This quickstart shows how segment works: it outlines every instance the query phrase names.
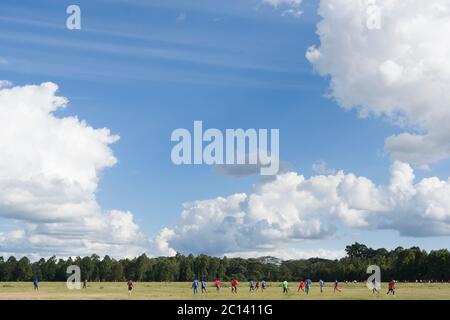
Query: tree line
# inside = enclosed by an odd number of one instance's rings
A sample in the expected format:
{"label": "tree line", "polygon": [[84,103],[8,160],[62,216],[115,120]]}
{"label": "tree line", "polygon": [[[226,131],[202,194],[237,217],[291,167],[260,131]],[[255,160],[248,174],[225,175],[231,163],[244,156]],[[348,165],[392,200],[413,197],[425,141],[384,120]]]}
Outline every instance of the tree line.
{"label": "tree line", "polygon": [[248,259],[238,258],[221,258],[205,255],[194,256],[177,254],[173,257],[148,258],[145,254],[133,259],[123,259],[117,260],[107,256],[102,259],[97,255],[64,259],[53,257],[32,262],[27,257],[23,257],[18,260],[13,256],[8,258],[0,257],[0,281],[29,281],[35,279],[42,281],[66,281],[68,276],[66,272],[68,266],[75,265],[80,267],[83,280],[94,281],[123,281],[127,280],[142,281],[191,281],[195,279],[204,279],[210,282],[218,278],[227,281],[233,278],[241,280],[292,281],[308,278],[314,281],[322,280],[331,282],[337,279],[341,281],[362,281],[367,279],[366,269],[370,265],[376,264],[381,268],[383,281],[394,279],[401,281],[450,281],[450,252],[446,249],[428,252],[417,247],[407,249],[400,247],[390,251],[383,248],[379,249],[372,249],[363,244],[356,243],[346,247],[346,256],[338,260],[331,260],[316,258],[284,261],[271,257],[252,258]]}

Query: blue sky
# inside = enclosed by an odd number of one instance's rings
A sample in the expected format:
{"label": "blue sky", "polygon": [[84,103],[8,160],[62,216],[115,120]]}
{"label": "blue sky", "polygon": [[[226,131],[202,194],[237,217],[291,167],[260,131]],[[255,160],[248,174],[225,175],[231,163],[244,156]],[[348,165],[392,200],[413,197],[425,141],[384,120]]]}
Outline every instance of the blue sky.
{"label": "blue sky", "polygon": [[[250,194],[261,180],[261,176],[235,177],[220,175],[208,166],[175,166],[170,160],[170,133],[177,128],[192,129],[194,120],[201,120],[207,128],[280,128],[280,157],[288,163],[290,171],[302,174],[307,178],[318,175],[313,169],[314,164],[325,162],[329,168],[365,177],[377,185],[388,185],[390,180],[389,168],[393,161],[385,149],[385,138],[405,131],[385,116],[361,118],[356,110],[344,110],[329,94],[330,76],[321,77],[304,55],[310,46],[321,44],[315,28],[321,18],[317,13],[319,2],[305,0],[300,6],[287,4],[276,6],[259,0],[233,1],[123,1],[81,0],[76,2],[82,10],[82,30],[66,30],[66,7],[74,2],[54,0],[30,1],[22,0],[0,4],[0,67],[1,78],[10,81],[15,86],[38,84],[49,81],[59,85],[58,95],[69,98],[68,108],[55,112],[58,117],[76,116],[95,128],[107,127],[121,139],[110,146],[118,162],[115,166],[101,171],[96,196],[99,205],[105,210],[131,211],[141,232],[151,239],[163,228],[176,225],[179,221],[183,203],[226,196],[242,192]],[[328,238],[295,240],[291,247],[309,250],[339,250],[354,241],[365,242],[374,247],[419,246],[429,249],[444,247],[449,236],[401,237],[396,229],[354,229],[338,224],[338,232]],[[416,179],[433,176],[446,180],[449,172],[449,160],[433,162],[426,170],[415,167]],[[0,219],[4,231],[14,229],[15,219]],[[304,12],[299,16],[287,14],[285,10],[293,6]],[[223,252],[205,249],[208,253],[219,254]],[[39,254],[39,249],[32,249],[32,253]]]}

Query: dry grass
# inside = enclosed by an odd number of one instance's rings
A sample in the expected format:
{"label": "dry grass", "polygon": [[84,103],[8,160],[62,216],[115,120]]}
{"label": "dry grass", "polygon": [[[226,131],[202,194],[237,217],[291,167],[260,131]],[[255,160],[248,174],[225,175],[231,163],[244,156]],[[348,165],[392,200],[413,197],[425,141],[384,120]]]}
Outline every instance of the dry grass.
{"label": "dry grass", "polygon": [[384,284],[380,294],[373,295],[364,284],[341,284],[342,293],[333,293],[332,283],[326,286],[323,293],[319,292],[318,284],[314,284],[309,296],[302,292],[297,293],[296,283],[291,283],[289,295],[283,295],[280,284],[270,283],[268,289],[264,292],[249,292],[248,286],[241,286],[237,295],[232,294],[227,283],[220,293],[216,293],[212,283],[208,284],[208,294],[194,296],[190,287],[190,283],[136,283],[134,293],[129,297],[127,290],[126,283],[90,283],[88,289],[76,290],[68,290],[65,283],[52,283],[41,282],[39,291],[34,291],[32,283],[8,283],[0,282],[0,300],[111,300],[180,300],[184,299],[193,300],[313,300],[349,299],[364,300],[370,299],[377,300],[387,299],[392,300],[405,299],[409,300],[420,299],[443,299],[450,300],[450,284],[398,284],[396,297],[385,295],[388,285]]}

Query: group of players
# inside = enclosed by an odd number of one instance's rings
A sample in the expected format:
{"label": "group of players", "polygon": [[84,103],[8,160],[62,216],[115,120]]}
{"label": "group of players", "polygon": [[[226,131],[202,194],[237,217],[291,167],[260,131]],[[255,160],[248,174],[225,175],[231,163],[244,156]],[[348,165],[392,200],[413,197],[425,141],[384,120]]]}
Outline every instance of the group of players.
{"label": "group of players", "polygon": [[[265,280],[257,281],[249,280],[249,291],[252,292],[263,291],[267,289],[267,284]],[[207,282],[203,279],[200,283],[197,279],[192,282],[192,287],[194,295],[197,295],[199,292],[199,286],[201,289],[201,293],[206,295],[207,291]],[[299,281],[297,292],[301,291],[308,295],[309,295],[312,285],[312,281],[308,277],[308,279]],[[231,292],[236,295],[238,292],[239,283],[237,279],[231,279]],[[391,280],[388,285],[388,290],[387,295],[391,294],[395,295],[396,284],[396,280]],[[289,284],[286,280],[282,282],[281,286],[284,294],[289,294]],[[338,280],[335,280],[333,287],[333,293],[342,292]],[[215,282],[215,289],[217,293],[220,293],[222,286],[221,282],[218,278]],[[325,283],[322,279],[319,282],[320,293],[323,293]],[[373,293],[380,293],[375,287],[374,285]]]}
{"label": "group of players", "polygon": [[[255,292],[267,290],[267,284],[265,280],[257,281],[249,280],[249,292]],[[192,287],[194,295],[199,294],[199,286],[201,289],[201,294],[207,294],[207,282],[203,279],[200,283],[197,279],[192,282]],[[312,281],[309,279],[299,281],[297,292],[301,291],[309,295],[312,285]],[[388,285],[388,290],[387,295],[391,294],[395,296],[396,284],[396,280],[391,280]],[[233,294],[237,294],[238,292],[239,283],[237,279],[231,279],[231,290]],[[283,294],[289,294],[289,284],[286,280],[282,282],[281,286],[283,290]],[[218,278],[215,282],[215,288],[217,293],[220,293],[222,286],[221,280]],[[334,284],[333,293],[342,292],[338,280],[335,280]],[[130,296],[134,288],[134,284],[132,280],[127,281],[128,292]],[[326,283],[321,279],[319,282],[320,293],[322,293]],[[39,283],[36,278],[33,282],[34,290],[39,290]],[[373,284],[373,293],[380,293],[377,288],[375,281]],[[83,289],[87,289],[87,282],[86,279],[83,283]]]}
{"label": "group of players", "polygon": [[[193,281],[192,286],[193,291],[196,296],[199,292],[199,286],[201,289],[202,294],[207,294],[207,282],[203,279],[200,283],[197,279]],[[250,291],[260,291],[258,290],[264,291],[267,287],[266,281],[265,280],[254,282],[252,279],[249,284],[250,286]],[[231,279],[231,291],[234,295],[238,293],[239,281],[236,279]],[[220,279],[215,280],[215,288],[217,293],[220,293],[222,288],[222,283]]]}
{"label": "group of players", "polygon": [[[192,287],[194,295],[198,295],[200,287],[202,295],[207,293],[207,282],[204,280],[200,281],[196,279],[192,282]],[[265,280],[259,281],[249,280],[249,291],[254,292],[263,291],[267,289],[267,284]],[[309,278],[305,280],[301,280],[299,283],[297,292],[301,291],[307,294],[309,294],[312,286],[312,282]],[[239,283],[237,279],[231,279],[231,291],[234,295],[238,293]],[[289,283],[285,279],[281,285],[284,294],[289,294]],[[222,290],[222,285],[221,280],[217,279],[215,282],[215,289],[218,294]],[[333,292],[342,292],[339,285],[339,281],[335,280]],[[319,281],[320,292],[322,293],[326,283],[322,280]]]}

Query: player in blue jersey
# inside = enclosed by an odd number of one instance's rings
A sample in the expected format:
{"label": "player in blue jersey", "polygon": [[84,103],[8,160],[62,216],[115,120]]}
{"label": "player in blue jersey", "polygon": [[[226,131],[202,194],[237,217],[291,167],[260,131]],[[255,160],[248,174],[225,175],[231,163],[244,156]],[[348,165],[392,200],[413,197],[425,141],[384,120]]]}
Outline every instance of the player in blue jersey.
{"label": "player in blue jersey", "polygon": [[205,280],[202,280],[201,284],[202,294],[206,294],[206,290],[207,284]]}
{"label": "player in blue jersey", "polygon": [[255,288],[255,284],[253,280],[250,280],[249,285],[249,289],[250,293],[252,290],[253,292]]}
{"label": "player in blue jersey", "polygon": [[198,290],[199,282],[197,279],[195,279],[192,284],[192,288],[194,293],[194,295],[198,294]]}
{"label": "player in blue jersey", "polygon": [[312,284],[312,282],[309,278],[305,280],[305,293],[308,294],[309,294],[310,289]]}
{"label": "player in blue jersey", "polygon": [[34,279],[33,282],[34,290],[37,290],[35,291],[39,290],[39,284],[38,279]]}

